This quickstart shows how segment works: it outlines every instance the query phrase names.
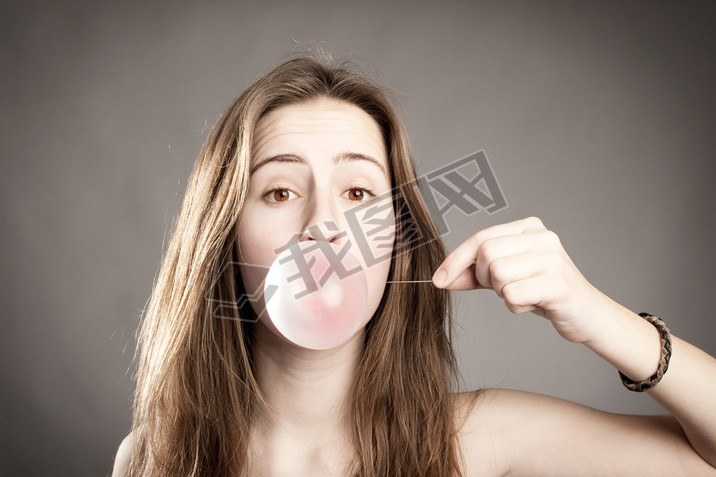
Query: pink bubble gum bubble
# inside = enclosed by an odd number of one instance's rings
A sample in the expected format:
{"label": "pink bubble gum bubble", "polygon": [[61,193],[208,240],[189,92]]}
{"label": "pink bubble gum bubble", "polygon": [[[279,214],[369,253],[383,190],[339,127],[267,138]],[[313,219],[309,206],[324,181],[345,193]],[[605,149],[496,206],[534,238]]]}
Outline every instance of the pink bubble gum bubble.
{"label": "pink bubble gum bubble", "polygon": [[317,350],[334,348],[348,341],[361,328],[367,305],[367,286],[365,274],[357,258],[348,252],[340,256],[341,247],[324,241],[303,241],[295,244],[282,252],[274,261],[267,274],[264,286],[264,294],[268,316],[278,331],[295,344],[303,347]]}

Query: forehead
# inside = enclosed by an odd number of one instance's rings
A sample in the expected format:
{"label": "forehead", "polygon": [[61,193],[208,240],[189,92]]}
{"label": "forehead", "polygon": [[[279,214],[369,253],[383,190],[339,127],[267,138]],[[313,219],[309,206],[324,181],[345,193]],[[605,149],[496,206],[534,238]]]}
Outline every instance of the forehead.
{"label": "forehead", "polygon": [[270,112],[260,119],[256,126],[254,133],[252,161],[260,160],[270,155],[290,153],[311,156],[317,156],[324,153],[333,155],[337,152],[351,152],[369,155],[380,161],[387,167],[387,155],[382,133],[378,124],[370,115],[357,106],[346,102],[325,98],[280,107]]}

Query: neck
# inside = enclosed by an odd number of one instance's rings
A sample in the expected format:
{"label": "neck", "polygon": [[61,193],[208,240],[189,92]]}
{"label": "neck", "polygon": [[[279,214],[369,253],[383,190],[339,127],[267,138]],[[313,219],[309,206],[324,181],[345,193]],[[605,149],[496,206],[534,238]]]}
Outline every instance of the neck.
{"label": "neck", "polygon": [[342,346],[328,350],[312,350],[299,347],[278,336],[259,321],[254,326],[254,354],[256,374],[259,386],[271,410],[271,414],[258,412],[256,424],[265,431],[279,428],[293,435],[313,436],[343,434],[347,430],[348,412],[347,404],[363,345],[364,333],[363,329]]}

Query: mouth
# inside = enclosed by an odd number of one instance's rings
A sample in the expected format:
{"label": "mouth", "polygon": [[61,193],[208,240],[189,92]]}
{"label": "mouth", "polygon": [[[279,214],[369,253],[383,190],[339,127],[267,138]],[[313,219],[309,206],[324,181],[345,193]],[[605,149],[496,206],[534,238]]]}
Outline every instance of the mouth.
{"label": "mouth", "polygon": [[267,311],[277,330],[291,341],[304,347],[316,349],[327,349],[340,345],[352,336],[361,326],[367,303],[367,286],[365,274],[356,257],[349,254],[341,255],[339,246],[327,242],[301,242],[286,250],[277,258],[267,276],[266,285],[276,287],[276,295],[266,302]]}

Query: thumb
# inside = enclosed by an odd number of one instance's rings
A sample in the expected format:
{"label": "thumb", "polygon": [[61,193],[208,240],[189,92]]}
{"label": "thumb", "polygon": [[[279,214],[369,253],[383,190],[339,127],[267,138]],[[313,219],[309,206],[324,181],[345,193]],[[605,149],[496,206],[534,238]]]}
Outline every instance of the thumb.
{"label": "thumb", "polygon": [[451,290],[462,290],[483,289],[488,288],[481,285],[476,278],[475,265],[473,264],[467,268],[463,270],[459,274],[451,276],[450,272],[446,268],[440,267],[433,276],[433,283],[436,287]]}

